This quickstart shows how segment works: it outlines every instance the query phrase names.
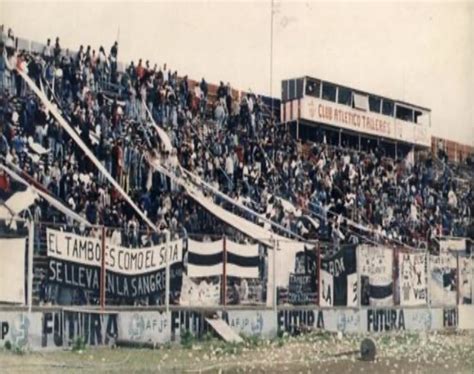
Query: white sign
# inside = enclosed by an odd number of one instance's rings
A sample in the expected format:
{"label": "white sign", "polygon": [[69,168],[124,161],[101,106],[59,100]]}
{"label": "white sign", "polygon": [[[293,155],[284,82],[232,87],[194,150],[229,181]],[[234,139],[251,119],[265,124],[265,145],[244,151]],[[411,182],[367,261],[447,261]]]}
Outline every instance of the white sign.
{"label": "white sign", "polygon": [[304,97],[301,101],[301,118],[316,122],[325,123],[341,128],[396,140],[405,141],[426,146],[430,146],[431,138],[429,128],[427,125],[409,122],[369,111],[354,109],[348,106],[312,97]]}
{"label": "white sign", "polygon": [[464,255],[459,255],[459,282],[460,300],[460,304],[472,304],[473,302],[472,295],[473,297],[473,288],[474,266],[474,259],[468,256]]}
{"label": "white sign", "polygon": [[[142,248],[127,248],[111,244],[107,239],[105,245],[105,265],[106,269],[116,273],[127,275],[136,275],[149,273],[164,269],[168,258],[169,265],[182,261],[182,240],[173,241],[161,245]],[[54,230],[47,228],[47,252],[49,257],[80,264],[101,267],[102,249],[101,239],[81,236],[75,234]]]}
{"label": "white sign", "polygon": [[429,255],[430,267],[429,265],[430,273],[430,281],[429,285],[430,295],[430,301],[431,305],[456,305],[456,280],[457,262],[455,256],[451,253],[445,250],[441,249],[439,255]]}
{"label": "white sign", "polygon": [[121,312],[118,316],[118,327],[120,339],[138,342],[165,343],[171,341],[171,319],[170,313],[156,311],[152,312],[143,312]]}
{"label": "white sign", "polygon": [[409,253],[399,252],[399,271],[398,275],[400,291],[400,305],[405,306],[409,306],[422,305],[427,303],[427,254],[423,253]]}
{"label": "white sign", "polygon": [[26,238],[16,238],[12,239],[0,239],[0,302],[25,304],[25,262],[26,242]]}
{"label": "white sign", "polygon": [[393,252],[390,248],[362,245],[358,247],[358,268],[361,279],[368,279],[368,284],[363,284],[362,293],[366,292],[369,299],[369,305],[374,306],[386,306],[393,305]]}
{"label": "white sign", "polygon": [[22,348],[27,347],[37,349],[41,347],[42,335],[42,313],[33,312],[31,313],[25,313],[17,311],[0,311],[0,348],[3,348],[6,342],[9,342],[14,345]]}
{"label": "white sign", "polygon": [[180,305],[185,306],[216,306],[220,304],[221,284],[220,280],[216,283],[208,282],[204,280],[200,282],[194,280],[183,274],[182,279],[182,285],[180,297]]}
{"label": "white sign", "polygon": [[277,330],[276,314],[272,311],[266,310],[230,310],[223,313],[223,318],[235,332],[249,336],[254,336],[270,338],[276,336]]}

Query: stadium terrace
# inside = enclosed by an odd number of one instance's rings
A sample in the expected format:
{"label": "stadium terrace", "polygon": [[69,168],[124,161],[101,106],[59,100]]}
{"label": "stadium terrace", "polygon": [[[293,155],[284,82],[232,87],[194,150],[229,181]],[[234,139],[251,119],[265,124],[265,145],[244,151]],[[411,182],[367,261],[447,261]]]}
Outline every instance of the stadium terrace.
{"label": "stadium terrace", "polygon": [[[282,100],[235,89],[223,81],[216,85],[140,58],[123,65],[119,60],[120,45],[116,42],[109,47],[81,45],[76,52],[63,48],[59,37],[43,44],[15,37],[13,30],[1,31],[0,59],[0,280],[11,287],[1,290],[0,303],[39,308],[28,317],[35,328],[37,320],[48,321],[36,336],[43,336],[43,347],[57,322],[67,317],[77,322],[94,320],[96,334],[117,323],[122,335],[139,329],[149,315],[116,312],[127,308],[156,307],[153,325],[166,326],[155,341],[170,341],[175,321],[198,328],[192,333],[204,334],[204,315],[195,311],[195,307],[215,310],[234,326],[258,326],[258,333],[274,336],[278,332],[296,332],[307,325],[332,331],[376,331],[440,329],[462,326],[474,328],[468,318],[474,295],[472,247],[473,229],[472,148],[432,137],[430,109],[309,76],[282,81]],[[1,315],[0,319],[17,326],[17,315]],[[43,315],[42,307],[57,309],[58,316]],[[9,329],[1,343],[14,337]]]}

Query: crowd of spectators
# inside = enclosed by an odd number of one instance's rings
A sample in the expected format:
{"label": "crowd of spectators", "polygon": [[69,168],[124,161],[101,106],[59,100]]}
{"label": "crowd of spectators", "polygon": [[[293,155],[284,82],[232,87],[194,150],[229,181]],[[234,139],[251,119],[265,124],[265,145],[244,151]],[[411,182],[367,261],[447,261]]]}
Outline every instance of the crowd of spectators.
{"label": "crowd of spectators", "polygon": [[[402,158],[388,157],[381,147],[363,151],[326,144],[325,138],[315,143],[296,141],[283,125],[279,125],[259,96],[250,93],[237,95],[228,83],[220,82],[215,97],[210,98],[208,82],[204,79],[196,83],[168,67],[140,60],[133,62],[123,71],[118,70],[119,45],[115,42],[108,53],[102,45],[97,51],[90,46],[80,46],[77,54],[62,48],[58,37],[53,45],[49,39],[41,53],[31,53],[15,49],[14,34],[10,31],[0,45],[0,155],[16,165],[69,207],[92,223],[123,229],[120,241],[131,246],[141,245],[145,227],[131,208],[109,184],[39,101],[26,87],[16,69],[23,69],[40,86],[111,174],[163,233],[184,234],[219,234],[229,229],[190,199],[180,187],[153,169],[148,162],[149,156],[158,157],[169,170],[176,172],[180,165],[236,201],[284,227],[287,231],[275,230],[284,235],[292,232],[307,238],[325,238],[337,245],[353,237],[369,236],[376,240],[389,240],[415,246],[437,235],[472,236],[472,191],[470,182],[460,179],[447,167],[440,167],[429,155],[413,164]],[[63,222],[68,219],[44,202],[34,208],[35,219],[47,222]],[[150,117],[167,132],[174,149],[168,153],[150,122]],[[262,220],[216,198],[216,202],[260,224],[264,224]],[[50,151],[45,154],[34,152],[38,145]]]}

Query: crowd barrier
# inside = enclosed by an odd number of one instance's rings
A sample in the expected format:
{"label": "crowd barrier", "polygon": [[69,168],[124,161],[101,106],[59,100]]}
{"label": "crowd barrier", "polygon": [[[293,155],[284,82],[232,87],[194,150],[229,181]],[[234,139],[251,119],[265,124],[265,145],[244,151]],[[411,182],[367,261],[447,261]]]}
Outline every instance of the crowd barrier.
{"label": "crowd barrier", "polygon": [[[170,342],[179,342],[182,333],[187,331],[198,337],[209,331],[205,318],[209,316],[209,311],[185,309],[161,310],[120,310],[103,312],[96,310],[56,308],[29,312],[0,310],[0,348],[5,346],[7,342],[21,348],[26,347],[33,350],[49,350],[69,348],[80,338],[89,346],[112,345],[119,340],[131,342],[162,344]],[[420,332],[463,329],[474,329],[472,321],[474,306],[460,305],[451,307],[411,307],[363,308],[359,309],[339,308],[326,309],[322,308],[279,308],[275,310],[261,309],[213,309],[215,313],[225,321],[239,334],[264,338],[273,338],[283,333],[296,334],[302,330],[315,329],[335,332],[368,334],[406,331],[411,332]]]}
{"label": "crowd barrier", "polygon": [[224,306],[312,306],[324,308],[341,307],[445,307],[472,304],[474,293],[473,281],[474,269],[469,240],[461,238],[440,240],[430,245],[429,250],[414,251],[399,247],[363,244],[321,248],[319,243],[275,240],[272,245],[263,245],[272,241],[246,241],[226,237],[200,237],[165,233],[160,235],[128,229],[98,227],[84,228],[54,224],[30,224],[18,229],[23,234],[3,236],[0,251],[3,260],[0,265],[0,280],[11,285],[0,290],[0,302],[22,305],[90,305],[104,307],[116,305],[145,306],[203,306],[207,307]]}
{"label": "crowd barrier", "polygon": [[164,235],[155,237],[151,233],[100,227],[83,228],[49,223],[18,225],[16,234],[2,234],[1,245],[0,282],[10,286],[1,288],[0,296],[0,347],[7,341],[39,350],[69,346],[78,335],[84,337],[89,345],[109,344],[117,339],[159,342],[178,341],[181,331],[188,330],[198,335],[208,330],[204,319],[210,312],[218,314],[241,334],[273,337],[282,332],[297,333],[302,327],[347,332],[425,331],[456,328],[473,330],[473,261],[469,240],[459,238],[441,239],[427,250],[415,252],[406,249],[364,244],[322,248],[319,243],[278,240],[269,246],[226,237]]}

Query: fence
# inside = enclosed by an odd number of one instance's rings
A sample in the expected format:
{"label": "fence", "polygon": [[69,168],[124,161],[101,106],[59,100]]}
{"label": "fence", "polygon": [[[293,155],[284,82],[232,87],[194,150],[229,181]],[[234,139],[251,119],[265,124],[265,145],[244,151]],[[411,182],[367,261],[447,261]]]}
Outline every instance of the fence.
{"label": "fence", "polygon": [[445,239],[431,245],[429,251],[409,252],[405,249],[364,244],[342,246],[338,249],[316,243],[302,243],[289,240],[274,240],[272,246],[239,240],[226,236],[193,235],[164,232],[160,235],[134,227],[118,228],[95,226],[89,228],[56,223],[30,223],[19,220],[14,230],[1,226],[2,284],[11,284],[6,295],[3,287],[0,302],[34,305],[85,305],[104,309],[119,306],[142,306],[162,308],[231,308],[313,306],[324,308],[342,307],[357,308],[387,306],[453,306],[461,304],[472,304],[474,289],[474,259],[471,255],[471,241],[464,239]]}

